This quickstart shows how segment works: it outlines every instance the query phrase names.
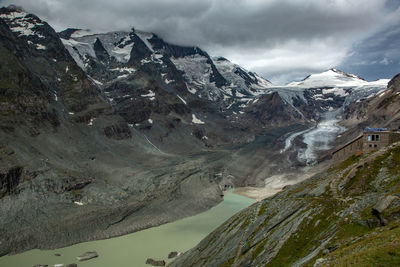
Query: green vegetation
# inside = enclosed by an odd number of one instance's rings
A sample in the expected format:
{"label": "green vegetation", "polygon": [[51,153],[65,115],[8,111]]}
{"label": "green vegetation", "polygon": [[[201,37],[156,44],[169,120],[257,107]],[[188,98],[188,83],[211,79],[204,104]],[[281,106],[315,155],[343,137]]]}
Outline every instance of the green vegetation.
{"label": "green vegetation", "polygon": [[301,258],[307,255],[310,251],[315,249],[321,245],[319,241],[325,239],[330,235],[329,230],[335,224],[337,217],[335,213],[340,207],[339,203],[333,199],[313,198],[315,199],[310,199],[312,212],[311,211],[310,217],[304,219],[299,226],[295,234],[292,234],[288,240],[283,245],[276,256],[265,266],[289,266]]}
{"label": "green vegetation", "polygon": [[396,147],[383,155],[375,158],[373,162],[365,163],[363,167],[358,169],[354,177],[353,176],[346,185],[345,190],[345,194],[353,196],[361,194],[368,191],[373,192],[379,190],[373,183],[377,178],[380,173],[383,169],[387,170],[391,177],[392,177],[387,185],[385,185],[385,191],[389,191],[400,192],[400,175],[400,147]]}
{"label": "green vegetation", "polygon": [[[340,218],[337,214],[356,201],[350,199],[345,202],[333,198],[327,186],[327,191],[319,198],[305,197],[312,210],[311,217],[302,221],[297,230],[283,245],[277,255],[265,266],[289,266],[298,260],[304,257],[321,245],[321,241],[333,236],[332,240],[324,247],[331,247],[335,251],[328,254],[328,259],[332,254],[340,260],[329,266],[398,266],[400,262],[400,230],[396,230],[400,225],[400,220],[391,226],[383,228],[371,228],[358,222],[349,215]],[[347,183],[343,193],[347,196],[358,196],[366,193],[387,192],[398,193],[400,189],[400,147],[397,147],[378,157],[357,170],[356,174]],[[355,167],[363,156],[352,156],[336,166],[331,168],[324,175],[326,180],[328,176],[334,178],[339,176],[343,179],[349,172],[349,168]],[[321,177],[317,176],[307,181],[288,193],[288,198],[299,192],[313,186]],[[360,210],[355,210],[363,220],[376,219],[370,210],[375,203],[371,203]],[[395,206],[386,210],[382,216],[386,217],[395,213],[400,215],[400,207]],[[253,259],[257,258],[264,250],[264,244],[253,250]],[[311,267],[317,258],[326,257],[321,253],[308,263]],[[260,215],[266,212],[260,210]],[[386,232],[391,229],[391,233]]]}
{"label": "green vegetation", "polygon": [[344,161],[337,165],[328,169],[328,172],[332,172],[346,169],[347,168],[360,160],[361,156],[352,155]]}
{"label": "green vegetation", "polygon": [[351,244],[347,244],[333,252],[329,256],[329,262],[328,262],[322,266],[400,266],[400,219],[391,223],[387,226],[378,228],[369,234],[363,236],[358,240]]}
{"label": "green vegetation", "polygon": [[234,258],[231,258],[229,259],[224,263],[219,267],[229,267],[233,266],[234,260]]}
{"label": "green vegetation", "polygon": [[264,214],[266,212],[267,208],[267,203],[263,203],[260,208],[259,213],[258,211],[258,216],[260,216]]}
{"label": "green vegetation", "polygon": [[253,260],[259,256],[257,255],[259,255],[265,250],[265,246],[267,242],[267,239],[264,240],[257,245],[252,255],[252,260]]}

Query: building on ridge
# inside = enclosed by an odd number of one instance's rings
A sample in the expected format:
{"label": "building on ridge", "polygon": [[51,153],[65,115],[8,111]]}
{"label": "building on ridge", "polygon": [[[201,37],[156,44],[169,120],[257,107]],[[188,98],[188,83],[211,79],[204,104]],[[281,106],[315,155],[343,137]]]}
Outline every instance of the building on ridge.
{"label": "building on ridge", "polygon": [[374,128],[366,127],[361,135],[351,141],[333,152],[331,157],[335,160],[343,160],[347,159],[350,155],[359,155],[372,152],[395,142],[400,141],[400,131],[391,131],[386,128]]}

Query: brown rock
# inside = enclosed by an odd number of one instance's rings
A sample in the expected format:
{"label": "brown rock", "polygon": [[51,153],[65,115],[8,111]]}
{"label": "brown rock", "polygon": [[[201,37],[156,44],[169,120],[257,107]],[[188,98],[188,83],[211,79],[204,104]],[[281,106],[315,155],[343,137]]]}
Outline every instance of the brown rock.
{"label": "brown rock", "polygon": [[149,264],[155,266],[165,266],[165,264],[166,264],[164,260],[156,260],[149,258],[146,260],[146,264]]}
{"label": "brown rock", "polygon": [[170,252],[168,255],[168,259],[174,258],[174,257],[178,256],[178,252],[174,251],[175,252]]}

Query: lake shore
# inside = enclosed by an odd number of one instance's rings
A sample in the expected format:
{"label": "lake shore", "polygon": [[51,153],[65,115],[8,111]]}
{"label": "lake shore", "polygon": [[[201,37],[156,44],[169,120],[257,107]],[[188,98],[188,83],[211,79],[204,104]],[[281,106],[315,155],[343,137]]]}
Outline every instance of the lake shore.
{"label": "lake shore", "polygon": [[[196,246],[205,237],[233,215],[242,209],[254,203],[253,199],[243,197],[229,191],[225,193],[224,200],[216,206],[202,213],[176,221],[118,237],[107,239],[80,243],[70,246],[53,250],[39,250],[35,249],[19,254],[0,257],[0,266],[9,266],[28,267],[37,264],[47,264],[50,266],[57,264],[65,264],[78,263],[78,266],[89,267],[107,267],[112,266],[127,267],[131,266],[142,267],[151,266],[145,264],[147,258],[152,258],[156,260],[165,260],[167,264],[173,260],[167,258],[168,254],[173,251],[184,252]],[[76,257],[88,251],[96,251],[99,257],[83,262],[78,262]]]}

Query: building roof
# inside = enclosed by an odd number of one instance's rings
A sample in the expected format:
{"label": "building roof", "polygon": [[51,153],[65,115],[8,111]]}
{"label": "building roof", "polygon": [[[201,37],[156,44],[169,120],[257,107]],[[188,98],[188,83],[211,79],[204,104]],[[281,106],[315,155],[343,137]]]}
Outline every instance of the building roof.
{"label": "building roof", "polygon": [[368,127],[364,128],[363,132],[384,132],[389,130],[386,128],[375,128]]}
{"label": "building roof", "polygon": [[362,133],[361,135],[360,135],[354,139],[344,145],[337,149],[333,152],[332,151],[332,155],[341,150],[345,147],[353,143],[363,137]]}

